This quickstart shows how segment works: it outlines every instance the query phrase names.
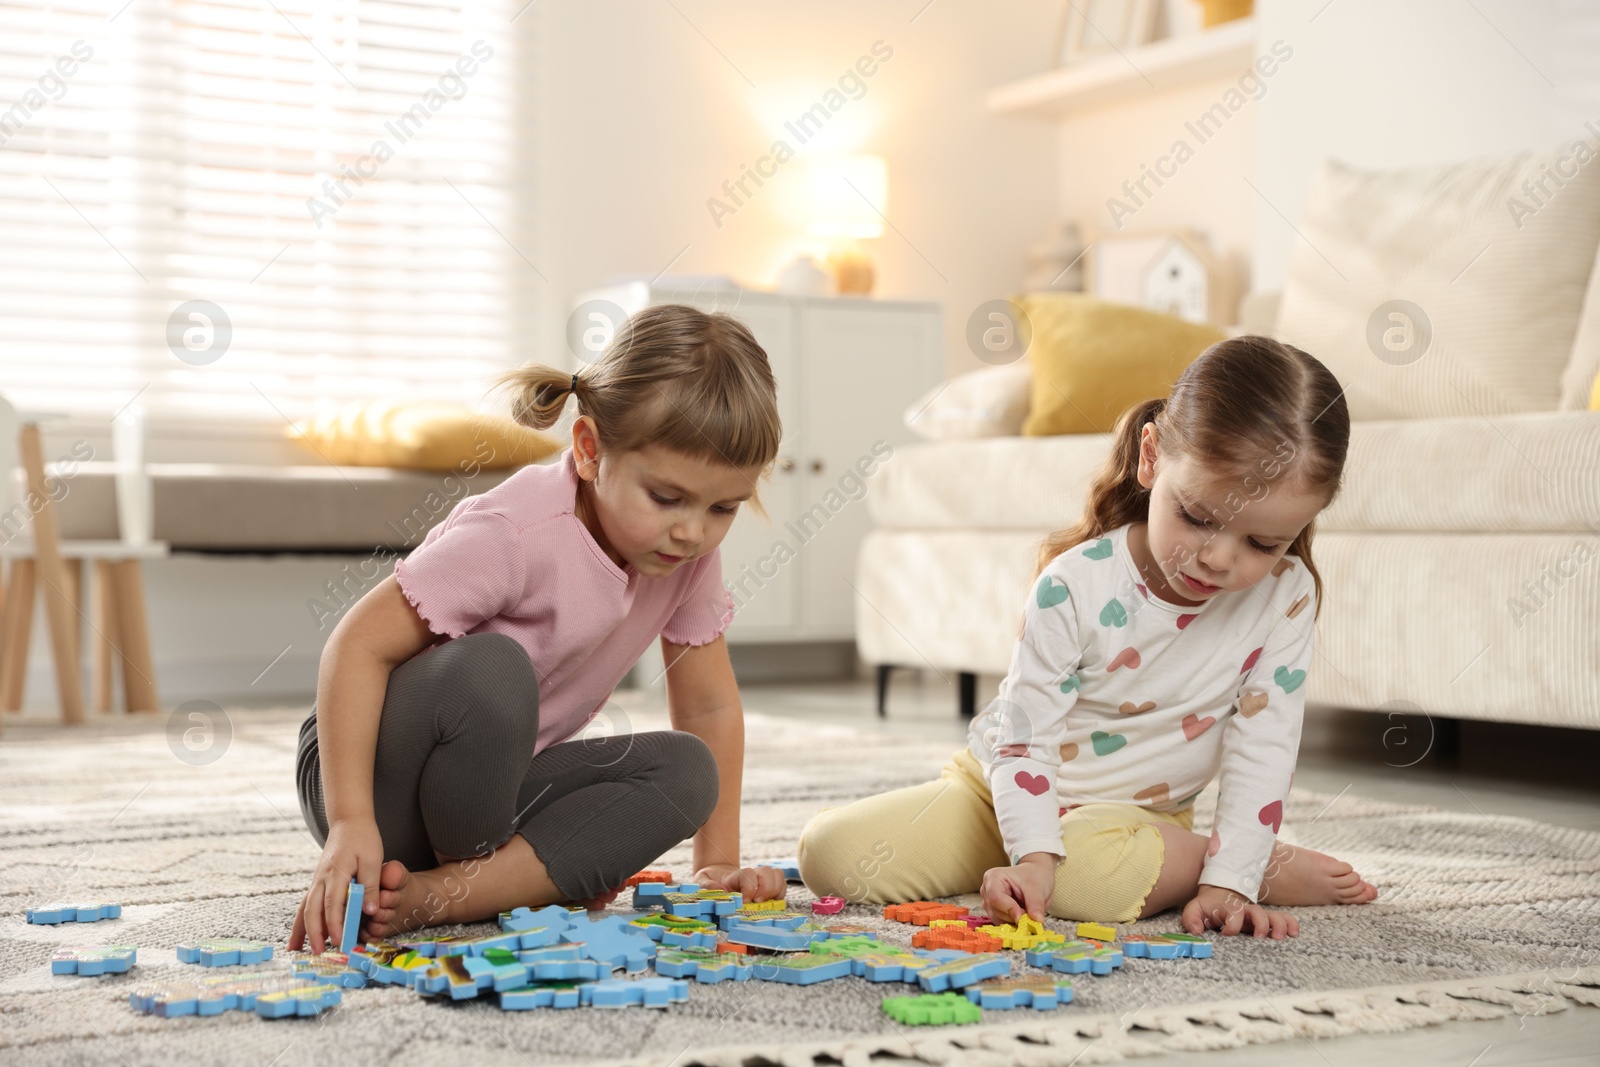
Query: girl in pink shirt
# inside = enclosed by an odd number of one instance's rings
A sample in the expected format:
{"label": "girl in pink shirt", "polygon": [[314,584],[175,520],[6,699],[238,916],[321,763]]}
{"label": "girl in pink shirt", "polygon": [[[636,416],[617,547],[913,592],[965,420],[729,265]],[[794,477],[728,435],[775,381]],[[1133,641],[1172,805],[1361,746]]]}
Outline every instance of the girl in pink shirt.
{"label": "girl in pink shirt", "polygon": [[[729,316],[671,304],[646,309],[625,322],[599,361],[576,375],[533,364],[500,379],[517,391],[512,417],[540,430],[556,422],[570,393],[579,403],[571,444],[556,463],[526,467],[495,488],[462,501],[387,578],[353,606],[332,634],[322,659],[317,700],[300,733],[297,784],[303,816],[325,850],[294,920],[290,948],[341,940],[346,890],[353,877],[365,888],[364,938],[379,938],[429,925],[489,919],[508,909],[574,900],[603,907],[631,875],[689,836],[694,837],[694,881],[764,900],[783,895],[782,872],[739,865],[739,806],[743,751],[742,710],[723,635],[734,609],[722,582],[718,547],[744,500],[760,510],[755,488],[777,454],[781,430],[768,358],[744,325]],[[602,711],[621,677],[659,637],[665,658],[671,730],[571,739]]]}

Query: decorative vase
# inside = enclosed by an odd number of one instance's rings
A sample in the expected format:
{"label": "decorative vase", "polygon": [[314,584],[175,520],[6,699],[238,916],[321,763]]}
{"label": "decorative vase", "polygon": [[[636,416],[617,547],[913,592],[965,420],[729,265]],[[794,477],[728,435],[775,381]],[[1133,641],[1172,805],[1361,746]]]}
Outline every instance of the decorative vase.
{"label": "decorative vase", "polygon": [[1202,27],[1207,28],[1250,16],[1253,12],[1253,0],[1200,0],[1203,9]]}
{"label": "decorative vase", "polygon": [[829,295],[833,283],[828,273],[819,266],[813,257],[803,254],[797,256],[780,273],[776,286],[780,293],[801,296],[812,296]]}
{"label": "decorative vase", "polygon": [[875,273],[872,262],[860,248],[853,245],[836,249],[827,258],[828,267],[833,273],[836,292],[842,295],[870,295],[875,282]]}

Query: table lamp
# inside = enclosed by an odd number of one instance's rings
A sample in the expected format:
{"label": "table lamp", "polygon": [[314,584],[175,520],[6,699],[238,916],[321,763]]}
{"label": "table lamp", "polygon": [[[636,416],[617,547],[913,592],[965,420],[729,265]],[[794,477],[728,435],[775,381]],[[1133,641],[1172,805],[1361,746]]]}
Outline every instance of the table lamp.
{"label": "table lamp", "polygon": [[865,295],[872,292],[875,269],[860,242],[882,236],[884,231],[887,206],[887,167],[882,157],[867,155],[837,155],[820,158],[810,165],[809,230],[811,237],[827,240],[831,245],[827,261],[838,293]]}

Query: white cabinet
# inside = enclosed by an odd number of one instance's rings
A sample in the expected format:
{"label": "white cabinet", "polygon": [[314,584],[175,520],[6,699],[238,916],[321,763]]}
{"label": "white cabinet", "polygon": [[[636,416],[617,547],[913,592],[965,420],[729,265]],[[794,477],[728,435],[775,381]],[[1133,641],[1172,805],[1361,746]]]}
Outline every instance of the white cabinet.
{"label": "white cabinet", "polygon": [[850,584],[859,544],[870,526],[866,498],[891,451],[913,439],[903,422],[903,411],[942,377],[942,311],[940,303],[837,297],[797,297],[745,291],[683,291],[637,283],[582,293],[575,303],[606,298],[630,314],[650,304],[685,303],[710,311],[724,311],[743,320],[766,351],[775,376],[784,431],[778,462],[758,491],[769,519],[742,508],[721,548],[724,581],[737,606],[728,641],[765,642],[850,639],[854,636],[855,594]]}

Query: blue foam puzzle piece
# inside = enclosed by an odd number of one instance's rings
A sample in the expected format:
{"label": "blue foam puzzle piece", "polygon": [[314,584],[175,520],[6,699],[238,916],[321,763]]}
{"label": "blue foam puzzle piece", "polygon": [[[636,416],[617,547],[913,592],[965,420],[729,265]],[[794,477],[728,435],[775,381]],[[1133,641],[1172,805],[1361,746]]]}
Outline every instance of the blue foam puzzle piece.
{"label": "blue foam puzzle piece", "polygon": [[1050,991],[1027,989],[1011,989],[993,988],[986,982],[966,987],[964,991],[970,1001],[985,1009],[1012,1009],[1022,1007],[1031,1007],[1037,1010],[1048,1010],[1073,1002],[1073,990],[1069,979],[1060,979],[1053,982]]}
{"label": "blue foam puzzle piece", "polygon": [[432,958],[451,954],[447,947],[462,939],[458,934],[441,937],[397,937],[390,939],[389,943],[411,951],[421,956]]}
{"label": "blue foam puzzle piece", "polygon": [[356,965],[357,956],[353,959],[343,954],[330,952],[290,960],[291,972],[306,979],[343,988],[365,988],[369,979],[367,972]]}
{"label": "blue foam puzzle piece", "polygon": [[915,981],[915,969],[908,969],[904,961],[896,960],[883,961],[868,957],[857,957],[852,960],[853,973],[872,982],[903,982],[910,983]]}
{"label": "blue foam puzzle piece", "polygon": [[1132,938],[1123,942],[1122,949],[1129,958],[1171,959],[1184,958],[1211,958],[1213,953],[1212,943],[1203,937],[1184,933],[1174,934],[1151,935],[1161,940],[1153,942]]}
{"label": "blue foam puzzle piece", "polygon": [[686,920],[684,929],[665,925],[660,920],[679,917],[654,911],[624,916],[630,925],[641,931],[652,940],[667,945],[703,945],[709,947],[715,944],[717,928],[714,922],[700,919]]}
{"label": "blue foam puzzle piece", "polygon": [[521,935],[520,948],[530,949],[559,943],[562,933],[572,925],[571,913],[558,905],[551,905],[535,911],[522,906],[499,915],[499,920],[502,931]]}
{"label": "blue foam puzzle piece", "polygon": [[141,1012],[167,1018],[191,1015],[210,1017],[233,1011],[254,1012],[268,1018],[315,1015],[341,1002],[340,987],[316,983],[305,976],[274,969],[265,971],[221,972],[205,978],[170,980],[135,990],[129,997],[130,1006]]}
{"label": "blue foam puzzle piece", "polygon": [[576,923],[563,933],[563,940],[581,945],[585,957],[599,961],[613,969],[624,967],[630,974],[644,971],[656,952],[656,945],[642,929],[621,916],[609,916],[603,919]]}
{"label": "blue foam puzzle piece", "polygon": [[48,905],[26,909],[26,921],[31,924],[46,924],[53,925],[69,921],[76,921],[76,909],[66,905]]}
{"label": "blue foam puzzle piece", "polygon": [[684,980],[659,977],[639,980],[609,979],[579,987],[585,1003],[597,1008],[622,1008],[630,1006],[640,1006],[652,1008],[665,1008],[673,1004],[688,1001],[688,983]]}
{"label": "blue foam puzzle piece", "polygon": [[632,906],[636,909],[658,907],[664,907],[666,903],[665,896],[669,893],[696,893],[701,887],[693,883],[641,883],[634,887]]}
{"label": "blue foam puzzle piece", "polygon": [[816,931],[784,927],[778,923],[752,923],[730,916],[733,921],[723,921],[724,935],[729,942],[778,951],[804,951],[816,940],[821,940]]}
{"label": "blue foam puzzle piece", "polygon": [[746,955],[734,953],[719,953],[712,949],[686,947],[677,949],[667,948],[658,952],[655,962],[656,973],[664,977],[692,979],[702,984],[712,984],[726,980],[747,982],[752,976],[753,961]]}
{"label": "blue foam puzzle piece", "polygon": [[660,937],[651,939],[660,941],[663,945],[673,947],[694,947],[714,949],[718,941],[717,935],[710,931],[687,932],[683,931],[663,930]]}
{"label": "blue foam puzzle piece", "polygon": [[519,951],[517,957],[525,967],[531,979],[538,981],[591,981],[609,977],[613,971],[609,965],[586,957],[584,944],[568,943]]}
{"label": "blue foam puzzle piece", "polygon": [[803,883],[796,858],[784,858],[772,860],[765,860],[749,865],[755,867],[765,866],[779,868],[784,874],[787,882]]}
{"label": "blue foam puzzle piece", "polygon": [[338,1005],[342,1002],[341,990],[335,985],[313,984],[296,989],[263,993],[253,997],[253,1008],[257,1015],[264,1018],[305,1017],[318,1015],[323,1011]]}
{"label": "blue foam puzzle piece", "polygon": [[121,903],[93,903],[89,904],[54,903],[26,909],[27,923],[53,925],[68,922],[93,922],[121,917]]}
{"label": "blue foam puzzle piece", "polygon": [[667,914],[685,917],[715,921],[718,917],[736,912],[742,907],[742,896],[736,893],[720,898],[702,896],[698,891],[693,894],[668,895],[665,899],[664,908]]}
{"label": "blue foam puzzle piece", "polygon": [[216,938],[178,944],[175,949],[178,961],[208,967],[220,967],[240,965],[257,965],[273,958],[274,948],[268,943],[249,939],[231,938]]}
{"label": "blue foam puzzle piece", "polygon": [[1105,976],[1122,966],[1124,955],[1122,949],[1115,946],[1101,946],[1095,943],[1074,941],[1063,944],[1054,944],[1026,951],[1025,958],[1030,965],[1054,970],[1060,973],[1073,974],[1091,973],[1097,976]]}
{"label": "blue foam puzzle piece", "polygon": [[491,950],[517,951],[531,946],[524,941],[531,935],[535,944],[549,944],[542,932],[536,931],[506,932],[436,942],[434,955],[441,958],[452,955],[466,955],[481,956]]}
{"label": "blue foam puzzle piece", "polygon": [[452,999],[470,999],[489,989],[504,990],[526,984],[528,976],[527,968],[520,963],[497,964],[481,956],[459,954],[440,958],[437,963],[418,974],[413,981],[413,988],[418,994],[431,996],[447,992]]}
{"label": "blue foam puzzle piece", "polygon": [[359,941],[359,937],[364,899],[364,886],[356,880],[352,878],[349,887],[343,920],[342,932],[339,951],[348,955]]}
{"label": "blue foam puzzle piece", "polygon": [[[738,911],[744,905],[741,894],[715,890],[705,890],[693,883],[670,884],[664,883],[642,883],[634,888],[633,905],[634,909],[662,907],[668,914],[713,920],[720,915]],[[723,898],[707,897],[703,893],[714,893]]]}
{"label": "blue foam puzzle piece", "polygon": [[94,976],[112,973],[126,973],[136,962],[136,948],[131,946],[69,946],[57,951],[51,961],[51,973],[56,974],[75,974],[81,976]]}
{"label": "blue foam puzzle piece", "polygon": [[409,987],[414,983],[416,977],[423,972],[426,968],[408,968],[374,963],[367,971],[370,978],[375,982],[381,985],[397,985]]}
{"label": "blue foam puzzle piece", "polygon": [[550,982],[530,982],[518,987],[502,990],[499,995],[499,1004],[502,1010],[529,1010],[541,1007],[560,1009],[579,1007],[582,999],[581,989],[585,988],[577,983],[554,981]]}
{"label": "blue foam puzzle piece", "polygon": [[808,985],[838,978],[848,977],[853,972],[853,960],[849,957],[814,954],[756,959],[752,966],[752,977],[758,980],[800,985]]}
{"label": "blue foam puzzle piece", "polygon": [[951,950],[938,951],[955,951],[962,959],[945,959],[917,973],[917,982],[925,992],[936,993],[954,989],[960,989],[985,979],[1009,974],[1011,967],[1010,959],[999,953],[982,953],[972,954]]}
{"label": "blue foam puzzle piece", "polygon": [[737,925],[761,925],[772,929],[797,930],[810,924],[810,916],[799,913],[775,912],[747,912],[742,911],[721,915],[716,920],[720,929],[726,931]]}

